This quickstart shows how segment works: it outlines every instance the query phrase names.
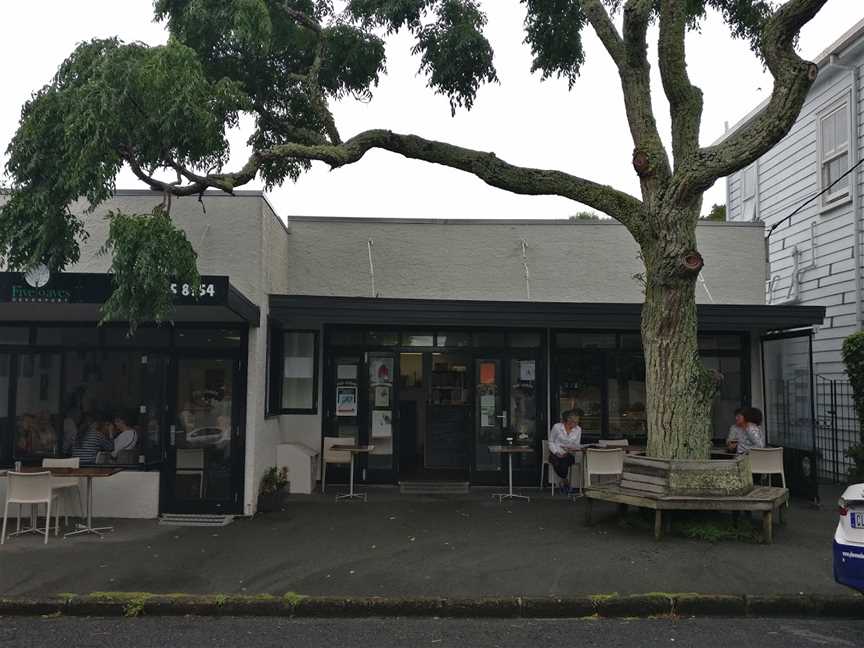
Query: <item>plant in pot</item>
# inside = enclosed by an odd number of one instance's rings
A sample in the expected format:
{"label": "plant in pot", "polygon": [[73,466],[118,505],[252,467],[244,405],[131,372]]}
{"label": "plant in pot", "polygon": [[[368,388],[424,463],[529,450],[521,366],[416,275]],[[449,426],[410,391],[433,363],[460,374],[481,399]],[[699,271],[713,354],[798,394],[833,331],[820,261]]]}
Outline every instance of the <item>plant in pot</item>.
{"label": "plant in pot", "polygon": [[278,468],[276,465],[267,470],[262,478],[259,491],[258,502],[258,511],[264,513],[279,511],[282,497],[282,492],[288,482],[288,474],[287,467]]}

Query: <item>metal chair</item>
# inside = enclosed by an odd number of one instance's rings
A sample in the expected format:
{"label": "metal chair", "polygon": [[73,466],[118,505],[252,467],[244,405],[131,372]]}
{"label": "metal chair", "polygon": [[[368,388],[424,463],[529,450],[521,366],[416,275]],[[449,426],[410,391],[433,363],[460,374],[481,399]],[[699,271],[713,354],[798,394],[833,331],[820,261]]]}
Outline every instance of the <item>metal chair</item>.
{"label": "metal chair", "polygon": [[326,492],[326,469],[328,464],[350,464],[352,460],[351,453],[346,451],[336,451],[332,450],[332,446],[342,444],[349,444],[353,443],[353,438],[329,437],[324,437],[323,442],[321,485],[321,490],[322,494]]}
{"label": "metal chair", "polygon": [[[59,491],[59,495],[64,499],[64,507],[63,505],[65,523],[68,525],[68,521],[69,501],[77,502],[79,515],[84,515],[84,510],[81,501],[81,495],[80,482],[79,478],[75,477],[52,476],[52,487],[55,491]],[[80,466],[80,458],[76,457],[70,458],[44,458],[42,464],[43,468],[57,467],[78,469]]]}
{"label": "metal chair", "polygon": [[[21,524],[22,504],[28,504],[35,507],[42,503],[46,504],[46,516],[44,538],[44,544],[47,544],[50,527],[52,504],[58,499],[52,488],[52,478],[50,472],[31,473],[22,473],[10,471],[7,475],[7,488],[2,529],[0,533],[0,544],[5,544],[9,505],[13,503],[18,503],[18,513],[15,533],[9,536],[22,534]],[[55,537],[59,532],[59,516],[60,510],[59,502],[55,512]],[[34,527],[31,532],[39,532]]]}
{"label": "metal chair", "polygon": [[614,447],[628,447],[629,443],[627,439],[599,439],[598,444],[601,448]]}
{"label": "metal chair", "polygon": [[541,441],[542,447],[542,458],[540,470],[540,482],[539,486],[541,490],[543,488],[544,472],[545,471],[551,489],[551,493],[554,497],[555,489],[559,482],[558,476],[549,460],[549,445],[547,440]]}
{"label": "metal chair", "polygon": [[624,450],[619,448],[609,449],[602,449],[588,448],[585,452],[584,487],[590,487],[592,475],[598,475],[615,476],[620,477],[623,472],[623,462],[625,454]]}

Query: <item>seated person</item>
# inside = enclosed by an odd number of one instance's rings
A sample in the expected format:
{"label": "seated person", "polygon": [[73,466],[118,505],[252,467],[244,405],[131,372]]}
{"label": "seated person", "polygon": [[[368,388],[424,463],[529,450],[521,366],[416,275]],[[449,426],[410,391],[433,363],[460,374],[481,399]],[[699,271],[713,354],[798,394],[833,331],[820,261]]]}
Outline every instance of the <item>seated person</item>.
{"label": "seated person", "polygon": [[[736,437],[730,445],[730,450],[733,449],[739,455],[748,453],[753,448],[765,448],[765,439],[761,426],[763,419],[761,411],[759,409],[751,407],[746,407],[741,410],[742,427],[736,427],[737,432]],[[729,431],[731,436],[732,430]]]}
{"label": "seated person", "polygon": [[734,424],[730,426],[726,441],[726,447],[729,452],[735,453],[737,450],[737,444],[739,435],[745,431],[746,423],[743,416],[743,407],[734,410]]}
{"label": "seated person", "polygon": [[138,431],[129,426],[125,415],[121,414],[117,414],[114,418],[114,425],[116,429],[116,435],[113,440],[112,456],[116,459],[120,451],[133,450],[137,449],[138,443]]}
{"label": "seated person", "polygon": [[110,434],[111,424],[106,422],[94,422],[86,429],[80,439],[79,445],[73,448],[72,457],[79,457],[81,464],[91,464],[96,463],[97,453],[111,451],[114,445],[110,438]]}
{"label": "seated person", "polygon": [[550,431],[548,440],[549,452],[549,461],[561,481],[562,489],[570,489],[569,476],[569,471],[574,462],[574,458],[571,452],[580,449],[582,428],[578,425],[583,412],[578,409],[564,411],[561,415],[561,422],[554,425]]}

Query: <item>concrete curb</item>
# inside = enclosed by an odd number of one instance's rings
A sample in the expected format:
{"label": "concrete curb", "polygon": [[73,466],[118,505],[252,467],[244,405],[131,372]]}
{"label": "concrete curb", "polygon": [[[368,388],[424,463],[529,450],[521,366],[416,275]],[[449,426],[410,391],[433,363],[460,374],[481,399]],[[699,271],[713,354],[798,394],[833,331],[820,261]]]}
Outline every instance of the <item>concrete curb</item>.
{"label": "concrete curb", "polygon": [[291,594],[280,597],[270,595],[252,596],[222,595],[172,595],[141,593],[94,593],[87,595],[65,595],[43,598],[0,598],[0,616],[53,616],[57,615],[115,617],[160,616],[256,616],[310,618],[412,617],[487,618],[638,618],[673,616],[696,617],[757,617],[864,618],[864,595],[719,595],[684,593],[653,593],[627,596],[607,595],[565,597],[521,597],[459,598],[309,597]]}

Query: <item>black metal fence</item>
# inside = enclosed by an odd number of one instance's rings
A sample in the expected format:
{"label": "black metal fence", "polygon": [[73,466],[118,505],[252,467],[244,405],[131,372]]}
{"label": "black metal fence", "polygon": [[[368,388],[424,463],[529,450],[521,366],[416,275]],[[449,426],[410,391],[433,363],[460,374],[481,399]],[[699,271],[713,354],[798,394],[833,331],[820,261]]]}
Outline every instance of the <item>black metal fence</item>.
{"label": "black metal fence", "polygon": [[819,479],[834,483],[845,482],[852,462],[846,455],[846,450],[860,439],[859,424],[850,381],[829,379],[822,376],[816,376],[815,382],[816,438],[816,446],[821,456],[819,464]]}

